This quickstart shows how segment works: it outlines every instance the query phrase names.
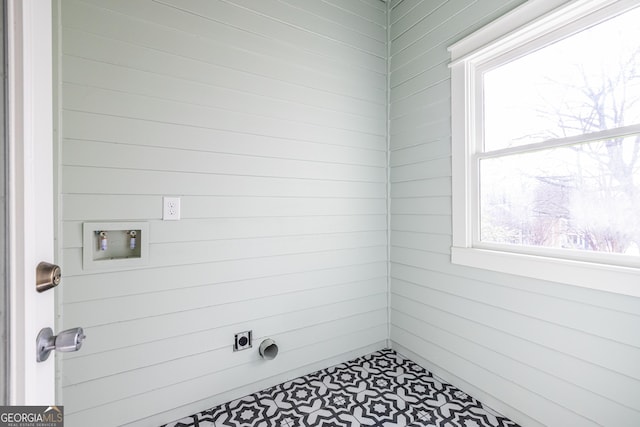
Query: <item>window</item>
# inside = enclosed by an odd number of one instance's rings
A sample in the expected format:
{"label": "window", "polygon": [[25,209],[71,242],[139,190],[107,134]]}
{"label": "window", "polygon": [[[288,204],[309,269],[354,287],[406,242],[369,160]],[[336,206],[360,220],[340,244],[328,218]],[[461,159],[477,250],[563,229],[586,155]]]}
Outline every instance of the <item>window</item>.
{"label": "window", "polygon": [[581,0],[567,3],[552,0],[543,2],[529,2],[451,47],[452,61],[453,262],[466,265],[640,296],[640,25],[640,8],[637,1]]}

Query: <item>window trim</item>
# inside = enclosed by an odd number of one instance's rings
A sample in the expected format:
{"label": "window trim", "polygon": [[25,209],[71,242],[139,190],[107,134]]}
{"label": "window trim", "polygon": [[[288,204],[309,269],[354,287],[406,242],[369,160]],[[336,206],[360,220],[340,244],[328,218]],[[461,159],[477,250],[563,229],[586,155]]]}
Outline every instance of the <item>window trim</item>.
{"label": "window trim", "polygon": [[452,162],[452,221],[453,231],[451,261],[456,264],[634,296],[640,296],[640,269],[632,266],[607,264],[607,254],[600,254],[582,259],[553,257],[552,250],[535,250],[525,253],[509,251],[506,245],[474,244],[473,232],[477,227],[478,216],[470,211],[479,207],[478,168],[476,145],[480,140],[481,127],[476,125],[481,118],[481,100],[476,95],[480,82],[479,69],[499,55],[515,55],[546,44],[637,6],[637,0],[576,0],[568,3],[564,0],[535,0],[524,4],[448,48],[451,54]]}

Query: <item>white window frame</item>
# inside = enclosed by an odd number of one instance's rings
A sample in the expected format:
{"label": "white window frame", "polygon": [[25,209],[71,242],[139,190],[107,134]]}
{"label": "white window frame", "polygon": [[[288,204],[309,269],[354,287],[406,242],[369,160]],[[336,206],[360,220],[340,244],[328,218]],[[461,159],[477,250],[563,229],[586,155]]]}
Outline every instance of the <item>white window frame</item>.
{"label": "white window frame", "polygon": [[502,55],[515,57],[524,51],[530,51],[628,10],[638,5],[637,0],[534,0],[526,3],[448,48],[451,54],[452,122],[452,263],[457,264],[628,295],[640,296],[640,266],[613,264],[607,254],[591,253],[571,259],[552,249],[542,248],[525,253],[511,251],[503,245],[480,244],[474,238],[479,222],[479,181],[476,142],[480,140],[482,130],[479,124],[482,105],[477,93],[482,65]]}

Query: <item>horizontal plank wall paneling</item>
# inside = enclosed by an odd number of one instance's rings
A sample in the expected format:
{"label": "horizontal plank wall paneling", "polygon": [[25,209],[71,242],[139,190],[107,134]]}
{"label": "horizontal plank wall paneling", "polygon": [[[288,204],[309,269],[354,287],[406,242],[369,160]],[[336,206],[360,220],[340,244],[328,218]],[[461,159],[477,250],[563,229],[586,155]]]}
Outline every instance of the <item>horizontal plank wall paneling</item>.
{"label": "horizontal plank wall paneling", "polygon": [[[387,164],[387,6],[378,0],[317,1],[287,0],[66,0],[57,2],[60,24],[58,29],[60,194],[59,255],[65,272],[59,329],[83,325],[88,337],[81,352],[59,355],[61,394],[68,426],[105,425],[155,426],[195,413],[220,403],[384,346],[388,337]],[[83,222],[146,221],[149,225],[149,264],[97,271],[83,269]],[[181,221],[162,221],[162,196],[181,196]],[[261,361],[256,348],[266,336],[277,340],[281,352],[274,361]],[[233,353],[233,333],[253,329],[254,349]],[[396,172],[394,182],[401,185],[418,173],[410,166]],[[446,176],[447,164],[438,166]]]}
{"label": "horizontal plank wall paneling", "polygon": [[450,109],[450,87],[447,46],[520,4],[522,0],[440,0],[395,0],[390,2],[390,116],[391,301],[391,340],[397,349],[525,426],[640,426],[640,333],[640,299],[538,281],[452,265],[450,261],[451,230]]}

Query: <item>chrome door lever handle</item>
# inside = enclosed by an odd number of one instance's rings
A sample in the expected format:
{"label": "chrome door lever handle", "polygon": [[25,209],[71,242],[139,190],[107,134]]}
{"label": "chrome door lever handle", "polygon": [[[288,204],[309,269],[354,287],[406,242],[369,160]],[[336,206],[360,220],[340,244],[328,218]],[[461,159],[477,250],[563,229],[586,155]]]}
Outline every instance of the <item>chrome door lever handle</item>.
{"label": "chrome door lever handle", "polygon": [[38,363],[47,360],[51,351],[55,350],[63,352],[70,352],[77,351],[81,348],[82,344],[86,338],[82,328],[80,327],[66,330],[54,336],[51,328],[43,328],[38,335],[36,342],[36,359]]}

